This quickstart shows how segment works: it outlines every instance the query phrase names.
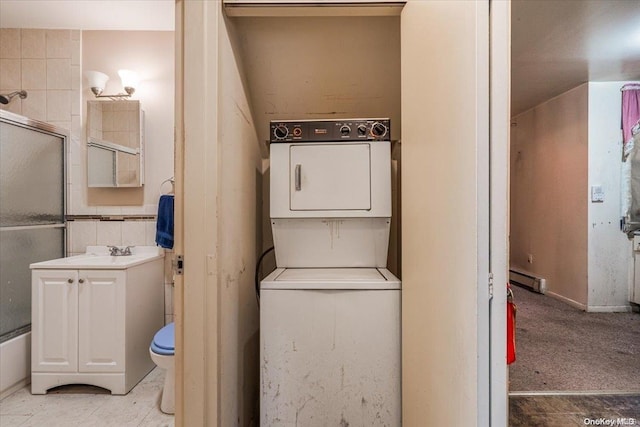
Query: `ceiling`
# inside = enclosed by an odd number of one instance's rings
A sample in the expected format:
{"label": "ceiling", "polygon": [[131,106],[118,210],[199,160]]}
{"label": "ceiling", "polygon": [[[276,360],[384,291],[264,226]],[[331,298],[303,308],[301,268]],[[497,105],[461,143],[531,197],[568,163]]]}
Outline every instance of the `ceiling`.
{"label": "ceiling", "polygon": [[37,28],[60,29],[103,30],[135,30],[158,31],[173,31],[175,26],[175,0],[115,0],[109,1],[93,0],[0,0],[0,28]]}
{"label": "ceiling", "polygon": [[512,0],[512,115],[516,115],[587,81],[611,81],[640,80],[640,0],[558,0],[554,1],[532,0]]}
{"label": "ceiling", "polygon": [[[512,0],[512,115],[516,115],[587,81],[607,81],[640,80],[640,2],[636,0]],[[118,0],[112,1],[90,0],[0,0],[0,28],[67,28],[89,30],[147,30],[174,31],[174,0]]]}

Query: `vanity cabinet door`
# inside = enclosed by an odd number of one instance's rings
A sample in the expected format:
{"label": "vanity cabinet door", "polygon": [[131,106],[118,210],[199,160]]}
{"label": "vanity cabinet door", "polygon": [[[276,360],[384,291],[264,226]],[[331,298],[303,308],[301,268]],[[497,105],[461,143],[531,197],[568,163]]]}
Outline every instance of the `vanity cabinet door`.
{"label": "vanity cabinet door", "polygon": [[78,273],[74,270],[32,270],[32,372],[76,372],[77,366],[78,294]]}
{"label": "vanity cabinet door", "polygon": [[125,372],[125,287],[126,273],[121,270],[80,270],[78,282],[78,338],[79,372]]}

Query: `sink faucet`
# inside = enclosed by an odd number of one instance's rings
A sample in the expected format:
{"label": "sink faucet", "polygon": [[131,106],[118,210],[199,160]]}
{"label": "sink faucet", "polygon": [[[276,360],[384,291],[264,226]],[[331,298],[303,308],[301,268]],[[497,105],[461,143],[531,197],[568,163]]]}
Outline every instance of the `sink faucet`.
{"label": "sink faucet", "polygon": [[132,250],[132,246],[127,246],[124,248],[120,248],[116,246],[107,246],[109,250],[110,255],[113,256],[125,256],[132,255],[131,248]]}

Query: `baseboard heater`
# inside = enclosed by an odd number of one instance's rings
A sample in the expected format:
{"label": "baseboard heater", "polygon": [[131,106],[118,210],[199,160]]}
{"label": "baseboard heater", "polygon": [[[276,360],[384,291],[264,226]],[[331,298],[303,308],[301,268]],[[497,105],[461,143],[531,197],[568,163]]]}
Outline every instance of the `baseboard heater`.
{"label": "baseboard heater", "polygon": [[512,283],[527,287],[536,292],[544,294],[546,289],[546,280],[543,278],[537,277],[530,273],[511,269],[509,271],[509,281]]}

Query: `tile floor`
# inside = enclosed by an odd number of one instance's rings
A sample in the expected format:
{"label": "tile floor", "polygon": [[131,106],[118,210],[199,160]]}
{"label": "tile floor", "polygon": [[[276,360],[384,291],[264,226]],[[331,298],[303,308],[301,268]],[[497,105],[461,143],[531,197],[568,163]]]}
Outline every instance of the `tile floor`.
{"label": "tile floor", "polygon": [[164,371],[157,368],[150,373],[125,396],[112,396],[104,389],[88,386],[64,386],[50,391],[45,395],[31,395],[29,385],[0,400],[0,427],[67,427],[72,426],[85,427],[131,427],[135,426],[146,427],[174,427],[174,417],[162,413],[159,409],[159,401],[164,379]]}

